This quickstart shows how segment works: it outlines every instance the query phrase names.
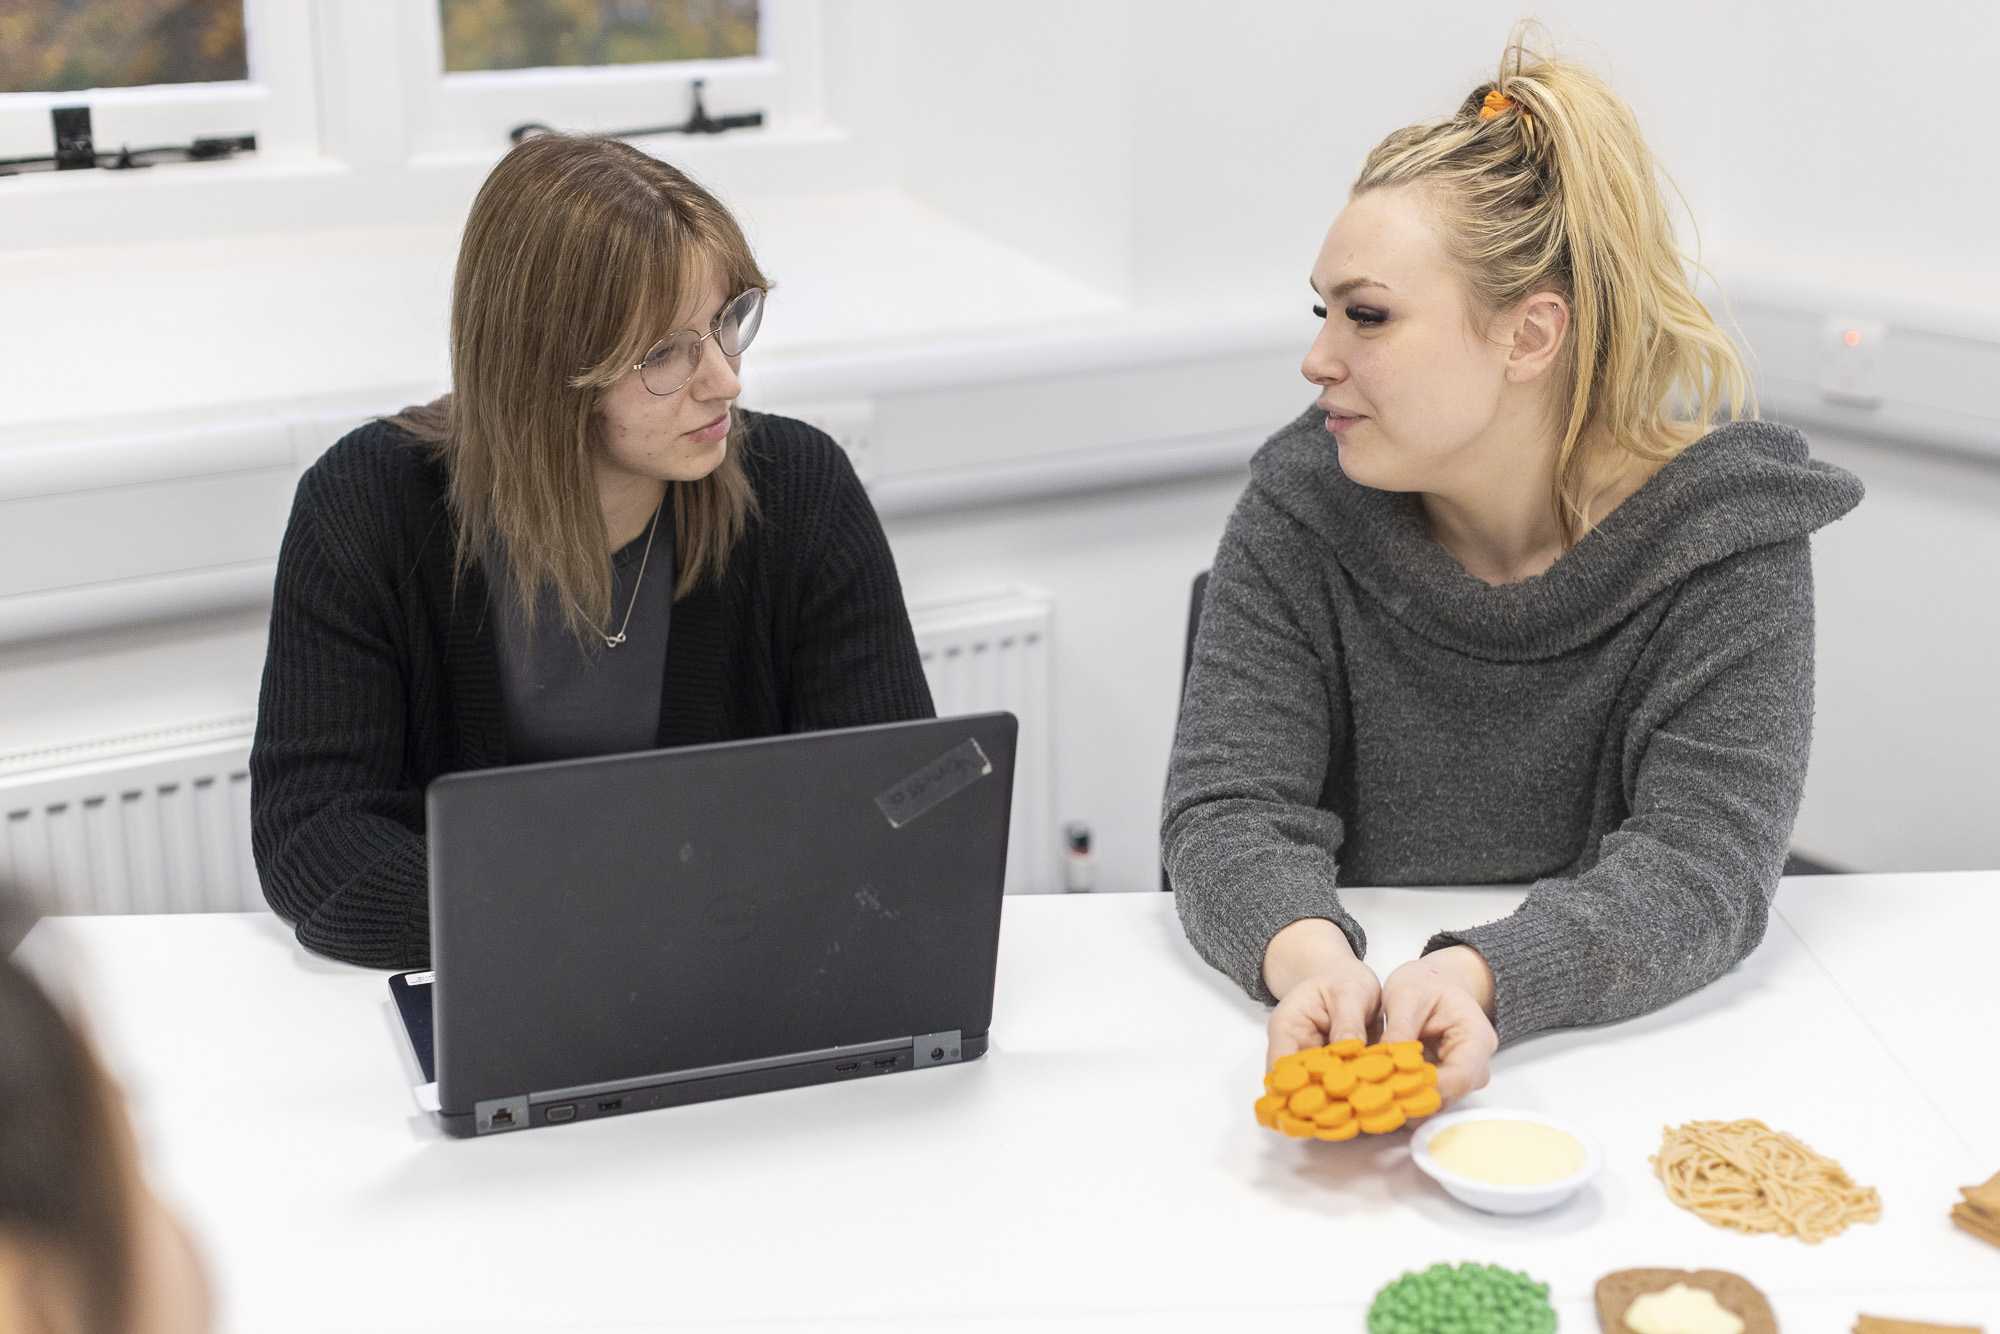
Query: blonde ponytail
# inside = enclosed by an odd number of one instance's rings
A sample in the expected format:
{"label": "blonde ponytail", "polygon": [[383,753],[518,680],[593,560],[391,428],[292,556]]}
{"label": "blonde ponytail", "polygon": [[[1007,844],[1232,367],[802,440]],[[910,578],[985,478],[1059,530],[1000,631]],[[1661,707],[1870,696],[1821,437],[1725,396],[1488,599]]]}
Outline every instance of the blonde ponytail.
{"label": "blonde ponytail", "polygon": [[1613,449],[1656,463],[1668,461],[1726,411],[1728,419],[1755,414],[1747,373],[1737,350],[1693,291],[1689,269],[1699,267],[1680,253],[1660,187],[1661,174],[1630,108],[1602,79],[1578,63],[1535,54],[1526,42],[1539,26],[1523,21],[1512,33],[1496,79],[1473,90],[1452,118],[1395,131],[1370,153],[1351,193],[1412,184],[1427,190],[1472,306],[1488,316],[1509,309],[1537,291],[1559,291],[1571,305],[1571,327],[1561,371],[1569,409],[1551,488],[1566,545],[1589,531],[1588,461]]}

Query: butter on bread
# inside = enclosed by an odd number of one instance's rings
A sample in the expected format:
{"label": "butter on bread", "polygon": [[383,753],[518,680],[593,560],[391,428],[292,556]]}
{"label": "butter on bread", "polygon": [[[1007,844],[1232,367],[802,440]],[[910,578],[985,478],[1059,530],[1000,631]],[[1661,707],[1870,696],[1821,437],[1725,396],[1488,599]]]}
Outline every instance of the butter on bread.
{"label": "butter on bread", "polygon": [[1776,1318],[1763,1294],[1745,1279],[1733,1273],[1718,1270],[1632,1269],[1607,1274],[1598,1280],[1595,1291],[1598,1319],[1604,1334],[1634,1334],[1623,1318],[1633,1301],[1644,1294],[1662,1291],[1677,1283],[1710,1291],[1719,1305],[1744,1321],[1743,1334],[1777,1334]]}

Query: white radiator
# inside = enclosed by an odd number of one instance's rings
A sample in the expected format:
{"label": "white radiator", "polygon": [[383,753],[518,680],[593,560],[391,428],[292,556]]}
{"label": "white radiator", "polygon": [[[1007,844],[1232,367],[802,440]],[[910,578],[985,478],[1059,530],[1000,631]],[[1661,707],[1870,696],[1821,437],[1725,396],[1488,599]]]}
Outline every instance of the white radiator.
{"label": "white radiator", "polygon": [[1053,598],[1044,591],[1018,586],[991,592],[911,605],[910,617],[939,716],[1005,710],[1015,713],[1019,724],[1006,887],[1008,893],[1053,892],[1062,887],[1055,814],[1053,680]]}
{"label": "white radiator", "polygon": [[[248,754],[255,716],[245,714],[41,749],[0,752],[0,875],[45,896],[57,912],[82,914],[260,910],[265,906],[250,851]],[[1011,710],[1020,720],[1007,884],[1008,892],[1045,892],[1061,885],[1054,824],[1051,668],[1052,600],[1034,589],[1013,589],[912,607],[912,621],[939,714]]]}
{"label": "white radiator", "polygon": [[240,715],[58,747],[0,753],[0,873],[49,899],[55,911],[77,914],[255,910],[265,906],[250,854],[248,753],[254,718]]}

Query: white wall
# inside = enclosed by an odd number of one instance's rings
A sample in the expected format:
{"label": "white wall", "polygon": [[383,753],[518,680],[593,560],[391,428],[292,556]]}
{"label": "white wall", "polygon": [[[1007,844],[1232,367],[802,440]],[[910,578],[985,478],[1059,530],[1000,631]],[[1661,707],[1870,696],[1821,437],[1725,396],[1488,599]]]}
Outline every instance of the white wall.
{"label": "white wall", "polygon": [[1717,127],[1718,171],[1707,215],[1717,248],[1745,262],[1778,264],[1953,295],[2000,299],[2000,248],[1993,245],[1995,212],[2000,210],[2000,140],[1996,140],[1989,84],[1993,53],[2000,48],[2000,7],[1988,3],[1929,0],[1886,7],[1854,0],[1810,4],[1717,4],[1711,47],[1729,68],[1728,120]]}
{"label": "white wall", "polygon": [[1953,456],[1810,431],[1815,455],[1853,471],[1868,488],[1863,505],[1814,539],[1818,627],[1818,691],[1813,758],[1795,845],[1830,864],[1869,869],[1965,869],[2000,865],[2000,544],[2000,467]]}
{"label": "white wall", "polygon": [[0,753],[57,747],[91,739],[144,732],[164,725],[236,716],[255,711],[269,621],[264,608],[254,608],[167,623],[153,623],[7,645],[0,653]]}
{"label": "white wall", "polygon": [[1548,23],[1563,47],[1607,73],[1636,109],[1650,141],[1695,210],[1706,254],[2000,297],[2000,252],[1989,239],[2000,206],[2000,170],[1986,80],[2000,37],[2000,7],[1971,0],[1923,0],[1889,9],[1848,0],[1813,5],[1697,0],[1666,6],[1583,0],[1523,7],[1512,0],[1438,0],[1396,5],[1334,5],[1315,0],[1155,0],[1150,4],[939,6],[903,0],[896,12],[901,178],[907,188],[1067,270],[1142,300],[1244,300],[1248,288],[1294,292],[1364,153],[1390,128],[1448,111],[1494,65],[1511,21],[1529,11]]}
{"label": "white wall", "polygon": [[906,0],[895,10],[896,163],[902,187],[1058,269],[1120,297],[1129,289],[1133,108],[1131,62],[1125,54],[1136,10],[1130,0],[1079,5],[1058,0],[1028,0],[1024,3],[938,5]]}

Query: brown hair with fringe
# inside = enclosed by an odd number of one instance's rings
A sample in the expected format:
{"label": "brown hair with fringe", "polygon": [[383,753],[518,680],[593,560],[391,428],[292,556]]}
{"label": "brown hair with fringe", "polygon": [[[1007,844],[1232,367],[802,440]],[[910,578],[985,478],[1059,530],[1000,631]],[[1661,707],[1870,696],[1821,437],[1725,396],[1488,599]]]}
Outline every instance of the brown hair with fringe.
{"label": "brown hair with fringe", "polygon": [[[598,413],[602,393],[643,358],[719,269],[727,293],[769,287],[736,220],[714,196],[679,170],[628,144],[604,138],[546,134],[524,140],[500,160],[478,193],[465,226],[455,278],[451,324],[452,393],[388,419],[431,445],[447,464],[461,573],[493,545],[503,552],[530,624],[542,589],[555,588],[568,628],[583,644],[610,619],[613,575],[593,468],[600,449]],[[677,562],[676,598],[719,575],[757,506],[740,458],[746,431],[738,415],[719,467],[698,481],[671,483]]]}
{"label": "brown hair with fringe", "polygon": [[1589,532],[1589,464],[1625,453],[1658,464],[1672,459],[1725,412],[1729,420],[1756,413],[1747,374],[1737,349],[1697,297],[1690,276],[1700,265],[1680,252],[1661,188],[1663,176],[1628,105],[1598,76],[1577,62],[1539,54],[1528,46],[1540,26],[1524,20],[1513,29],[1495,80],[1479,84],[1449,118],[1392,132],[1368,156],[1350,195],[1407,184],[1425,190],[1473,311],[1490,318],[1539,291],[1557,291],[1571,304],[1572,320],[1559,369],[1567,411],[1551,490],[1566,547]]}

